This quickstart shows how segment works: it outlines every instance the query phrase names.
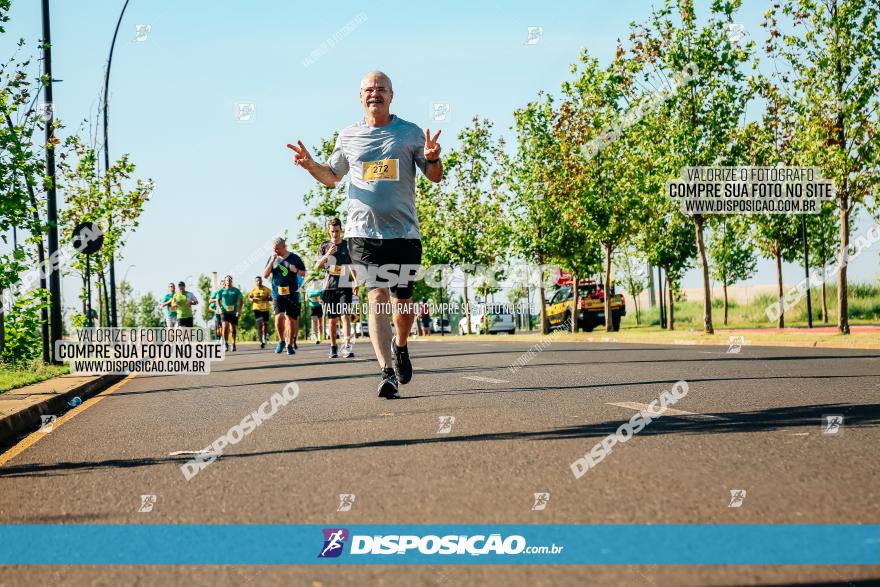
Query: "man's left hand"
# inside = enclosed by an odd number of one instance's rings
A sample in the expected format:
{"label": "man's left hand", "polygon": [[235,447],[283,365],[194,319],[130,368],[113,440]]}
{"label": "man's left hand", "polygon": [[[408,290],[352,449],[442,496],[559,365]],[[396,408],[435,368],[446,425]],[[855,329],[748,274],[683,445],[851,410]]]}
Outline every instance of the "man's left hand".
{"label": "man's left hand", "polygon": [[432,140],[430,133],[430,129],[426,129],[425,138],[424,155],[426,159],[430,161],[439,159],[441,150],[440,144],[437,144],[437,140],[442,131],[438,131]]}

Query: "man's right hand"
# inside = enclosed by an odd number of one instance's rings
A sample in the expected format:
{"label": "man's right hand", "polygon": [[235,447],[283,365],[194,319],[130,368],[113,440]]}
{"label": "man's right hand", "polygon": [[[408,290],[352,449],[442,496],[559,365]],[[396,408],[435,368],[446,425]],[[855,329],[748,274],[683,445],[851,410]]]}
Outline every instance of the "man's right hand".
{"label": "man's right hand", "polygon": [[334,255],[337,250],[337,246],[331,242],[331,246],[330,246],[325,254],[325,257],[328,257]]}
{"label": "man's right hand", "polygon": [[292,149],[296,153],[293,157],[293,163],[298,166],[300,166],[307,170],[311,170],[316,163],[302,142],[298,140],[297,143],[298,147],[291,144],[287,144],[288,148]]}

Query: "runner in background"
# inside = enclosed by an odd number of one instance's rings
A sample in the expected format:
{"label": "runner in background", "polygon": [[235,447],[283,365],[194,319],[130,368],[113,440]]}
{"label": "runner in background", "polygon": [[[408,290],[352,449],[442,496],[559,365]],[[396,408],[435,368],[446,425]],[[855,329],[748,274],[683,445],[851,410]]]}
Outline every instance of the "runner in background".
{"label": "runner in background", "polygon": [[220,312],[216,301],[219,290],[215,290],[211,294],[208,305],[209,310],[213,313],[212,319],[215,338],[219,341],[222,337],[222,324]]}
{"label": "runner in background", "polygon": [[323,290],[318,280],[313,278],[308,283],[308,288],[306,292],[310,313],[312,325],[312,333],[311,337],[315,344],[320,344],[324,330],[323,308],[321,302]]}
{"label": "runner in background", "polygon": [[285,238],[277,236],[273,241],[273,254],[268,260],[263,273],[264,278],[272,277],[273,310],[275,317],[276,329],[279,340],[274,352],[279,353],[283,352],[286,344],[288,356],[295,354],[294,344],[298,331],[298,321],[301,310],[299,288],[299,276],[305,276],[305,266],[298,255],[287,250]]}
{"label": "runner in background", "polygon": [[[329,358],[338,358],[337,337],[338,318],[342,317],[344,341],[342,352],[343,358],[350,358],[354,356],[351,344],[352,325],[351,320],[353,293],[352,288],[345,285],[354,283],[351,261],[346,240],[342,240],[342,226],[339,218],[332,218],[328,224],[328,233],[331,239],[322,243],[319,252],[320,256],[315,266],[316,271],[326,267],[322,300],[329,325],[331,345]],[[347,278],[341,287],[340,282],[343,275]]]}
{"label": "runner in background", "polygon": [[430,336],[430,326],[431,320],[430,309],[427,298],[423,298],[420,309],[421,327],[422,335],[426,336]]}
{"label": "runner in background", "polygon": [[257,276],[255,279],[255,287],[248,293],[248,297],[251,301],[259,339],[261,348],[264,348],[269,338],[269,311],[272,298],[272,293],[270,289],[264,286],[261,277]]}
{"label": "runner in background", "polygon": [[216,294],[216,302],[220,309],[222,325],[222,334],[224,342],[225,350],[229,350],[229,339],[231,333],[232,341],[232,351],[237,351],[237,327],[244,301],[244,296],[240,289],[234,287],[232,277],[228,275],[223,278],[222,287]]}
{"label": "runner in background", "polygon": [[177,315],[174,309],[172,309],[172,299],[175,293],[175,286],[173,282],[169,284],[169,292],[164,295],[160,306],[164,308],[165,316],[165,324],[167,328],[173,328],[177,326]]}
{"label": "runner in background", "polygon": [[192,306],[197,305],[198,301],[194,294],[186,290],[185,282],[181,281],[178,284],[178,292],[171,298],[177,315],[178,325],[180,327],[192,328],[194,317]]}

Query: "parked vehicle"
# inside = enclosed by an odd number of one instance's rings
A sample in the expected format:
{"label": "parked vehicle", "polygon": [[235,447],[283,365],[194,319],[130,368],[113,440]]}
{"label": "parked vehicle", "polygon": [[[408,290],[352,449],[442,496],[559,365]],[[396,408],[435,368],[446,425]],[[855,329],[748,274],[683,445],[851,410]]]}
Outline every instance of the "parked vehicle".
{"label": "parked vehicle", "polygon": [[[430,333],[441,333],[441,318],[433,318],[430,325]],[[449,319],[442,319],[442,332],[451,334],[452,331]]]}
{"label": "parked vehicle", "polygon": [[[515,324],[513,315],[508,312],[495,310],[492,306],[488,306],[488,334],[495,334],[502,333],[515,334]],[[459,322],[458,328],[459,334],[463,336],[467,334],[485,334],[487,333],[484,327],[484,316],[487,311],[487,307],[482,304],[470,306],[471,324],[470,332],[467,331],[467,316],[463,316]]]}
{"label": "parked vehicle", "polygon": [[[578,328],[588,333],[598,326],[605,326],[604,288],[593,279],[579,280],[579,308],[577,312]],[[555,291],[546,304],[546,317],[550,329],[560,328],[566,323],[570,325],[570,321],[574,313],[574,297],[573,288],[569,278],[568,283],[563,282]],[[621,294],[615,294],[613,285],[611,291],[612,331],[619,331],[621,318],[626,315],[625,297]]]}

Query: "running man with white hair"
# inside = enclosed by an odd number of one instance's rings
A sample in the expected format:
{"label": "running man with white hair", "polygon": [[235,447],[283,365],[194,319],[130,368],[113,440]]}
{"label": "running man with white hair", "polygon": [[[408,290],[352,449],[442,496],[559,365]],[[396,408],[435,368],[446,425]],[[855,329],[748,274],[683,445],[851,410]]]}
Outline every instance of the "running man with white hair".
{"label": "running man with white hair", "polygon": [[[287,146],[295,152],[293,163],[306,169],[317,181],[328,187],[335,187],[347,173],[350,177],[347,225],[345,231],[353,266],[366,268],[368,292],[370,336],[382,373],[378,396],[390,399],[399,398],[398,383],[408,383],[413,375],[407,344],[407,339],[415,316],[412,305],[414,275],[400,271],[400,266],[419,266],[422,250],[415,204],[416,167],[431,181],[437,183],[442,180],[443,168],[440,160],[439,131],[432,137],[429,129],[423,132],[418,126],[389,113],[394,94],[390,78],[378,70],[364,75],[360,85],[360,99],[364,112],[363,120],[343,129],[338,135],[334,149],[326,165],[315,161],[301,141]],[[394,310],[395,337],[393,341],[388,313],[389,302]],[[393,279],[378,279],[376,271],[381,265],[390,270],[380,274],[393,275]]]}

